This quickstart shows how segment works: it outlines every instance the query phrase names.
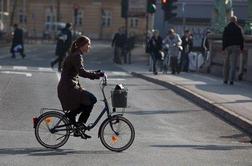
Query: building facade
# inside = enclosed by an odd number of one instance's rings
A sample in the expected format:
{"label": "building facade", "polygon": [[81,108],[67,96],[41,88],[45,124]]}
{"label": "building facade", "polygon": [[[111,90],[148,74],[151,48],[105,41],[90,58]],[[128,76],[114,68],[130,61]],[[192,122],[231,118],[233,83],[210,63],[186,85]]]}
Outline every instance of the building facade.
{"label": "building facade", "polygon": [[[54,35],[56,31],[64,25],[64,23],[69,22],[73,24],[73,30],[81,33],[95,39],[110,39],[113,35],[120,27],[125,26],[125,19],[121,17],[121,0],[42,0],[4,0],[9,2],[9,6],[8,17],[4,18],[5,30],[6,31],[10,30],[10,26],[17,22],[25,31],[28,37],[34,37],[38,38],[43,37],[50,37]],[[133,13],[129,13],[128,22],[128,34],[132,33],[140,35],[144,35],[146,25],[145,12],[145,5],[138,5],[141,4],[145,4],[145,0],[136,0],[134,1],[130,1],[129,9],[134,9]],[[140,11],[142,12],[135,12]]]}

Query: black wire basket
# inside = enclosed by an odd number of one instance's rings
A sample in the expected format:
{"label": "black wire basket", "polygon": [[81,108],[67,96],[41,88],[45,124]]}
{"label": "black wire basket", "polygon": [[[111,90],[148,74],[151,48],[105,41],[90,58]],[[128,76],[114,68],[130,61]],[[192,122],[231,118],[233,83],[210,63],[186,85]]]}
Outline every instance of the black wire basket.
{"label": "black wire basket", "polygon": [[117,89],[111,91],[111,95],[112,107],[115,108],[126,108],[127,106],[127,89],[120,89],[116,90]]}

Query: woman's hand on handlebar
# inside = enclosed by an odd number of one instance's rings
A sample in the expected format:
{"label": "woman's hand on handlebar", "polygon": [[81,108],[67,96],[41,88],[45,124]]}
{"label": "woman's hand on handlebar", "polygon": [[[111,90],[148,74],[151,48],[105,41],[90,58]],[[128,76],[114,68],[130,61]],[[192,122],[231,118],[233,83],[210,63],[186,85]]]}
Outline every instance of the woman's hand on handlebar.
{"label": "woman's hand on handlebar", "polygon": [[95,72],[98,76],[99,74],[99,77],[104,77],[104,72],[100,70],[96,70]]}

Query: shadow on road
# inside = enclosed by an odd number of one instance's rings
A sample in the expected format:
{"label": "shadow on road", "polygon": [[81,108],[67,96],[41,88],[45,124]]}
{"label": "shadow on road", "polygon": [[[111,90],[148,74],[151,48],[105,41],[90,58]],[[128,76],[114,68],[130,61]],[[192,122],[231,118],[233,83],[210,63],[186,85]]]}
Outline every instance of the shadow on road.
{"label": "shadow on road", "polygon": [[0,151],[0,156],[9,155],[21,155],[38,156],[49,156],[56,155],[54,156],[61,155],[78,154],[113,154],[113,152],[109,151],[86,151],[70,149],[53,149],[37,148],[33,147],[35,148],[1,148]]}
{"label": "shadow on road", "polygon": [[173,114],[184,113],[188,113],[202,111],[200,110],[154,110],[144,111],[138,110],[140,111],[129,111],[125,112],[128,114],[141,115],[146,115],[161,114]]}
{"label": "shadow on road", "polygon": [[247,149],[251,149],[252,147],[248,147],[247,145],[241,146],[236,146],[220,145],[150,145],[150,147],[161,148],[190,148],[200,150],[220,150],[224,151],[229,150],[234,150]]}

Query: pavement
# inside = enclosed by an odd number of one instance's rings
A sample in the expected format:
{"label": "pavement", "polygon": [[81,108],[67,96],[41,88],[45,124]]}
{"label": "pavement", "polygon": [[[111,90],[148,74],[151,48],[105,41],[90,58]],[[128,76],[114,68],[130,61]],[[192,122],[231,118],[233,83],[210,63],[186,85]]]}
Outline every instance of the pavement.
{"label": "pavement", "polygon": [[148,57],[144,52],[144,48],[145,47],[141,46],[132,51],[132,63],[128,64],[118,65],[119,67],[135,76],[171,89],[180,95],[204,108],[209,111],[213,113],[217,116],[248,134],[252,139],[252,82],[240,81],[235,81],[233,85],[223,84],[223,79],[219,77],[214,76],[210,74],[195,72],[183,72],[178,75],[173,75],[168,72],[168,74],[164,74],[160,71],[158,75],[153,75],[152,72],[149,72]]}

